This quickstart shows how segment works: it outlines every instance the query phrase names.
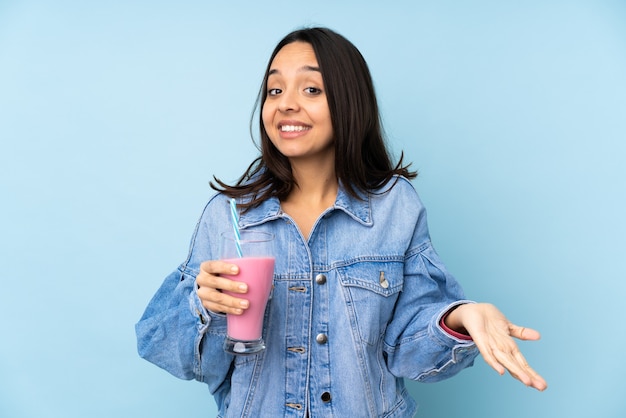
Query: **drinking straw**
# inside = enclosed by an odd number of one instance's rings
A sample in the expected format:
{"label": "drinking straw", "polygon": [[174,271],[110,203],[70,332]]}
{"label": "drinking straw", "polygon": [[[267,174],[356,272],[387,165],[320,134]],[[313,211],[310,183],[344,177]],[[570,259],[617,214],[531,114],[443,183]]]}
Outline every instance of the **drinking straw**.
{"label": "drinking straw", "polygon": [[234,232],[235,236],[235,242],[237,253],[240,258],[243,257],[240,240],[241,240],[241,237],[238,224],[239,222],[237,210],[236,205],[236,201],[233,197],[230,200],[231,215],[231,219]]}

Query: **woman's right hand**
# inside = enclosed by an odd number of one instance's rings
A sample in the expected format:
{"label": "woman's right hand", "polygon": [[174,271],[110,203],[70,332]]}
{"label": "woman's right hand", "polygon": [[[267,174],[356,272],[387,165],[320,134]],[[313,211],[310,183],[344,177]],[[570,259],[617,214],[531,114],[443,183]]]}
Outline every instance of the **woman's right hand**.
{"label": "woman's right hand", "polygon": [[196,277],[196,292],[204,307],[208,310],[217,313],[222,313],[240,315],[249,305],[249,300],[231,296],[222,291],[232,292],[238,294],[243,294],[247,293],[247,285],[229,278],[220,276],[220,274],[233,275],[237,275],[239,272],[238,266],[220,261],[205,261],[200,266],[200,272]]}

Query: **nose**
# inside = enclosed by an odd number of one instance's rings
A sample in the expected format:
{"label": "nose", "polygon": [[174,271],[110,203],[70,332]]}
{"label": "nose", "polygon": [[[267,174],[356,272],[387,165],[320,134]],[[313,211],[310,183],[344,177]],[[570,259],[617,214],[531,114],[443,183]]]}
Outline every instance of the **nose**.
{"label": "nose", "polygon": [[285,89],[280,96],[279,107],[279,111],[284,112],[296,112],[300,109],[298,97],[297,92],[293,89]]}

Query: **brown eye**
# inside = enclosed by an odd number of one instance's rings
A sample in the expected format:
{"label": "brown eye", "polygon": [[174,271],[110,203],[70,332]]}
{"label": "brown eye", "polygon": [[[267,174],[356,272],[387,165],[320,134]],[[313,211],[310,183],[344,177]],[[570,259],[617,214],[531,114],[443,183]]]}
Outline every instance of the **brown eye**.
{"label": "brown eye", "polygon": [[305,87],[305,92],[312,95],[318,95],[322,93],[321,89],[319,89],[315,87],[307,87],[306,89]]}

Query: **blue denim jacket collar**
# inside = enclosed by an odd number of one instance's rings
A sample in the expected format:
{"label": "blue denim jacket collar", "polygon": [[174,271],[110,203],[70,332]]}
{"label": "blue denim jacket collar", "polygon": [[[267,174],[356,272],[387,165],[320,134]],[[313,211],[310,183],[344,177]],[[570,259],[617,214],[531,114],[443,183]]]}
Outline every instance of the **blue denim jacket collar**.
{"label": "blue denim jacket collar", "polygon": [[[359,198],[350,195],[340,184],[334,206],[328,210],[338,209],[343,211],[356,221],[364,225],[369,226],[373,225],[371,213],[370,195],[365,193],[358,193]],[[282,214],[279,200],[275,196],[265,201],[255,210],[242,213],[239,220],[239,227],[243,229],[263,223],[280,217]]]}

